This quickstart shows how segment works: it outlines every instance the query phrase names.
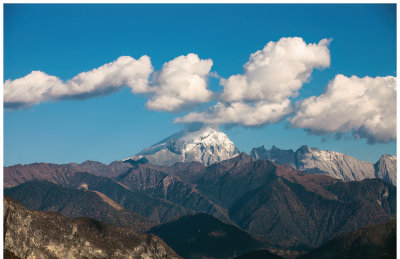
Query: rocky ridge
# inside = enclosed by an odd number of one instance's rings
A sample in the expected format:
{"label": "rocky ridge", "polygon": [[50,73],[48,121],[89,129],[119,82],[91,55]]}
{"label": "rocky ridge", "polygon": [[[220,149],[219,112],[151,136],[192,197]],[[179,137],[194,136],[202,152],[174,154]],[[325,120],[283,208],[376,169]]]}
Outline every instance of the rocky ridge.
{"label": "rocky ridge", "polygon": [[3,213],[4,221],[4,249],[21,258],[156,258],[179,258],[172,249],[167,246],[162,240],[155,236],[147,234],[143,235],[139,235],[129,229],[112,226],[92,219],[87,218],[69,219],[59,214],[39,211],[30,211],[14,200],[5,196]]}
{"label": "rocky ridge", "polygon": [[328,175],[334,178],[341,179],[347,181],[358,181],[370,178],[380,178],[396,186],[397,160],[396,156],[387,155],[383,155],[378,162],[374,164],[364,161],[360,161],[355,158],[345,154],[333,151],[323,150],[316,148],[310,148],[306,146],[301,147],[295,151],[291,150],[283,150],[274,146],[269,150],[266,149],[262,146],[257,148],[253,148],[249,155],[257,159],[261,159],[270,160],[280,165],[285,164],[302,171],[312,174],[319,174]]}

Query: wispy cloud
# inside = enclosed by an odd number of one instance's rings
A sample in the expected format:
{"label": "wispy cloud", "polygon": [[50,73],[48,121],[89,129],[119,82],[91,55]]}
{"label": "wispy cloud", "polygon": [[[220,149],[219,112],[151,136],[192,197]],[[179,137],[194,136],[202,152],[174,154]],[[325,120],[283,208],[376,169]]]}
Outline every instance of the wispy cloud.
{"label": "wispy cloud", "polygon": [[253,104],[241,102],[226,103],[220,103],[220,102],[203,112],[193,112],[181,117],[175,119],[175,122],[180,123],[189,123],[200,122],[206,124],[216,125],[229,124],[235,124],[247,126],[258,126],[267,123],[274,123],[280,120],[285,115],[291,113],[292,109],[290,100],[287,99],[281,102],[272,103],[260,101]]}
{"label": "wispy cloud", "polygon": [[4,100],[6,109],[16,109],[25,108],[42,102],[69,99],[85,99],[101,95],[105,95],[119,90],[123,87],[129,87],[134,94],[146,93],[150,98],[145,105],[151,110],[174,112],[199,103],[210,101],[213,94],[207,87],[207,78],[213,63],[211,59],[201,59],[195,54],[191,53],[185,56],[180,56],[164,64],[161,70],[153,73],[153,67],[149,56],[143,56],[137,60],[128,56],[123,56],[114,61],[87,72],[83,72],[65,82],[59,78],[40,71],[33,71],[25,77],[13,80],[7,80],[4,85]]}
{"label": "wispy cloud", "polygon": [[65,82],[57,77],[45,73],[40,71],[33,71],[25,77],[13,80],[7,80],[4,84],[4,100],[5,108],[12,109],[24,108],[47,101],[51,101],[65,99],[83,99],[106,94],[119,90],[123,86],[129,87],[133,93],[144,93],[149,91],[148,86],[148,78],[153,70],[149,56],[143,56],[137,60],[128,56],[123,56],[112,62],[87,72],[83,72]]}

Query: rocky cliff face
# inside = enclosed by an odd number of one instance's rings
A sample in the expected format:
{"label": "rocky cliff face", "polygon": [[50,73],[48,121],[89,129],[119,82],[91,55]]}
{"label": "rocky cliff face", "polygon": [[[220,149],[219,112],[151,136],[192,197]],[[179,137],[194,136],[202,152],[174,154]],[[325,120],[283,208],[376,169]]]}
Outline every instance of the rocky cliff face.
{"label": "rocky cliff face", "polygon": [[378,162],[374,165],[375,169],[375,173],[376,177],[380,178],[386,181],[395,185],[396,185],[397,177],[397,173],[396,175],[397,169],[397,159],[395,156],[389,155],[383,155]]}
{"label": "rocky cliff face", "polygon": [[139,235],[130,230],[120,227],[116,227],[87,218],[83,218],[71,220],[59,214],[28,210],[19,203],[5,196],[4,203],[4,249],[22,258],[180,258],[162,240],[153,235]]}
{"label": "rocky cliff face", "polygon": [[200,162],[205,165],[208,165],[237,156],[239,152],[231,140],[222,132],[211,127],[207,127],[196,131],[183,131],[173,135],[162,141],[145,149],[139,153],[127,159],[137,160],[144,157],[151,163],[157,165],[164,165],[171,166],[178,162],[188,162],[195,161]]}
{"label": "rocky cliff face", "polygon": [[361,161],[345,154],[333,151],[322,150],[315,148],[310,148],[304,145],[295,151],[291,150],[282,150],[274,146],[269,150],[267,150],[262,146],[252,150],[250,154],[253,158],[269,160],[281,165],[285,164],[308,173],[328,175],[335,178],[347,181],[358,181],[369,178],[380,178],[396,186],[396,163],[397,161],[395,156],[383,155],[379,161],[375,165],[365,161]]}
{"label": "rocky cliff face", "polygon": [[335,178],[342,179],[346,181],[361,180],[368,178],[374,178],[374,169],[372,164],[364,161],[360,161],[348,155],[333,151],[322,150],[315,148],[310,148],[306,146],[303,146],[295,152],[295,158],[297,162],[297,168],[303,171],[314,172],[318,174],[319,170],[330,176]]}

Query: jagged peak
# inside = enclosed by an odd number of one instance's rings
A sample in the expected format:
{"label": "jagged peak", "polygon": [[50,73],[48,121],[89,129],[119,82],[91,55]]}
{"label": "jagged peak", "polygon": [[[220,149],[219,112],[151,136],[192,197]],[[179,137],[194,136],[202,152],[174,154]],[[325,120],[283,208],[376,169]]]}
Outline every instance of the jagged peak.
{"label": "jagged peak", "polygon": [[393,155],[388,154],[384,154],[380,157],[380,161],[382,159],[392,159],[397,160],[397,157]]}
{"label": "jagged peak", "polygon": [[310,152],[311,150],[307,145],[303,145],[296,151],[306,151]]}
{"label": "jagged peak", "polygon": [[248,158],[253,158],[251,156],[244,152],[242,152],[237,156],[239,159]]}
{"label": "jagged peak", "polygon": [[246,154],[248,153],[242,152],[240,154],[230,159],[224,160],[227,161],[229,164],[230,162],[228,161],[233,161],[237,162],[245,160],[245,161],[250,160],[248,161],[253,161],[257,160],[255,159],[250,155]]}
{"label": "jagged peak", "polygon": [[263,150],[265,151],[266,149],[264,145],[260,145],[262,146],[254,147],[252,148],[251,152]]}

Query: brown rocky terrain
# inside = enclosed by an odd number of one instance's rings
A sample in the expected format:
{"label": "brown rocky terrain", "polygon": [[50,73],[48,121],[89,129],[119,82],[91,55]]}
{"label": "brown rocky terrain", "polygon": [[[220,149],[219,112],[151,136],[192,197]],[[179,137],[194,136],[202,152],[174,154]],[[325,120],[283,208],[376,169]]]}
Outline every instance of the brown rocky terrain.
{"label": "brown rocky terrain", "polygon": [[160,238],[150,234],[145,234],[139,235],[128,229],[110,225],[88,218],[69,219],[59,214],[39,211],[32,211],[27,209],[18,202],[6,196],[4,197],[4,248],[8,254],[12,254],[21,258],[179,258],[172,249],[167,246]]}

